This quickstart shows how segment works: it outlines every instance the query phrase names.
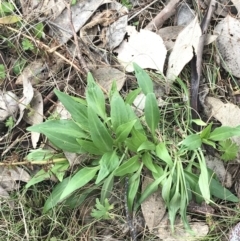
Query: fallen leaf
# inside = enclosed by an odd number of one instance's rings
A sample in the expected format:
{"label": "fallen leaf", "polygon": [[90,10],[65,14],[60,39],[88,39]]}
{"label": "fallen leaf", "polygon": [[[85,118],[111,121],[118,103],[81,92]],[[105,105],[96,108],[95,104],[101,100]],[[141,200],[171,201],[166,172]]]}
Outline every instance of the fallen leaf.
{"label": "fallen leaf", "polygon": [[[166,212],[166,206],[164,201],[162,197],[161,198],[161,193],[162,192],[158,191],[154,193],[144,201],[141,205],[142,212],[145,220],[145,222],[148,227],[150,231],[150,232],[159,225]],[[142,193],[146,188],[147,186],[153,182],[153,180],[149,177],[145,176],[142,185]]]}
{"label": "fallen leaf", "polygon": [[168,67],[166,76],[168,81],[173,82],[180,73],[185,65],[192,59],[193,55],[193,48],[196,54],[197,52],[199,39],[202,33],[201,34],[201,29],[197,19],[196,17],[192,22],[183,29],[177,38],[174,46],[169,58]]}
{"label": "fallen leaf", "polygon": [[235,225],[231,230],[229,234],[229,241],[240,241],[240,234],[239,236],[240,232],[240,223],[239,223]]}
{"label": "fallen leaf", "polygon": [[0,24],[11,24],[16,23],[22,20],[23,19],[19,16],[15,15],[14,16],[10,15],[9,16],[5,16],[1,18],[0,19]]}
{"label": "fallen leaf", "polygon": [[216,41],[216,46],[218,50],[219,53],[222,66],[226,71],[237,77],[240,77],[240,54],[239,56],[240,48],[240,41],[239,43],[240,35],[240,21],[228,15],[228,16],[218,23],[214,30],[215,33],[219,35]]}
{"label": "fallen leaf", "polygon": [[162,39],[159,35],[148,30],[141,29],[140,32],[137,32],[135,27],[131,26],[127,26],[127,31],[129,36],[128,40],[124,40],[118,48],[113,51],[119,53],[117,57],[120,62],[126,69],[126,71],[130,72],[134,71],[132,63],[134,62],[138,64],[142,68],[148,68],[155,69],[163,73],[163,67],[165,60],[167,51]]}
{"label": "fallen leaf", "polygon": [[195,17],[195,11],[191,9],[189,5],[185,2],[181,2],[183,3],[179,4],[176,16],[176,21],[178,26],[182,25],[183,26],[188,25]]}

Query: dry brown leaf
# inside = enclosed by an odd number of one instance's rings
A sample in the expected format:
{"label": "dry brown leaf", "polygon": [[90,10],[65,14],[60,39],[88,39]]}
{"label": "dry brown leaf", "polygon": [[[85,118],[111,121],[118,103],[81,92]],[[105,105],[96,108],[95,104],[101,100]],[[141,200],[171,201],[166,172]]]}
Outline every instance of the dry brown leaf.
{"label": "dry brown leaf", "polygon": [[198,47],[199,39],[201,35],[201,29],[197,19],[196,17],[191,23],[184,28],[178,36],[176,42],[170,55],[168,64],[167,75],[166,73],[167,80],[171,82],[175,80],[176,78],[180,73],[185,65],[192,59],[193,55],[193,47],[195,51],[196,54]]}
{"label": "dry brown leaf", "polygon": [[92,71],[94,78],[99,84],[102,88],[108,92],[110,91],[113,81],[116,81],[117,86],[117,90],[120,91],[122,88],[125,82],[126,77],[124,73],[117,69],[110,67],[106,67],[104,68],[99,68]]}
{"label": "dry brown leaf", "polygon": [[[148,227],[150,231],[150,232],[159,225],[166,212],[166,206],[164,201],[162,197],[161,198],[161,193],[162,192],[158,191],[154,193],[149,197],[149,198],[144,201],[141,205],[142,212],[145,220],[145,222]],[[151,178],[146,176],[143,181],[142,186],[142,192],[146,189],[147,185],[151,184],[154,181]]]}
{"label": "dry brown leaf", "polygon": [[228,15],[228,16],[218,23],[214,30],[215,33],[219,35],[216,41],[216,45],[218,50],[221,57],[220,58],[222,66],[224,69],[232,74],[237,77],[240,77],[240,41],[239,43],[240,35],[240,21]]}
{"label": "dry brown leaf", "polygon": [[7,199],[10,199],[9,193],[0,185],[0,205],[4,199],[7,203],[8,203],[11,208],[14,208],[14,201],[10,201]]}
{"label": "dry brown leaf", "polygon": [[148,68],[155,69],[163,73],[163,67],[165,60],[167,51],[162,39],[159,35],[148,30],[141,29],[140,32],[137,32],[135,27],[131,26],[127,26],[127,31],[129,36],[128,40],[124,40],[120,46],[114,51],[118,53],[118,59],[122,65],[126,68],[126,71],[131,72],[133,71],[133,67],[132,63],[134,62],[138,64],[142,68]]}

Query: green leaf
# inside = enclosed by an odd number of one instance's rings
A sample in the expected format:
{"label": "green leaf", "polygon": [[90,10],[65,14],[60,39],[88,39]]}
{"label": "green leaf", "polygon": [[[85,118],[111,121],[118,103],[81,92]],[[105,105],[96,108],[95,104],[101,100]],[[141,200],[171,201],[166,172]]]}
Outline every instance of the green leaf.
{"label": "green leaf", "polygon": [[188,136],[182,141],[182,146],[183,144],[186,148],[187,147],[188,150],[195,150],[199,148],[201,146],[202,142],[201,137],[199,135],[195,134],[192,134]]}
{"label": "green leaf", "polygon": [[107,116],[106,117],[105,102],[105,98],[103,93],[101,89],[97,83],[95,82],[91,73],[88,73],[87,82],[87,87],[86,98],[88,105],[92,110],[104,120],[106,120]]}
{"label": "green leaf", "polygon": [[3,64],[0,64],[0,79],[5,79],[6,75],[6,73],[5,66]]}
{"label": "green leaf", "polygon": [[212,195],[223,200],[234,202],[239,202],[239,199],[227,189],[222,186],[221,183],[213,178],[210,181],[210,190]]}
{"label": "green leaf", "polygon": [[142,150],[146,150],[155,151],[156,146],[155,145],[155,144],[147,140],[145,141],[138,147],[137,152],[140,152]]}
{"label": "green leaf", "polygon": [[95,144],[91,141],[80,139],[76,139],[78,143],[81,148],[82,152],[84,152],[95,155],[101,155],[105,153],[106,152],[102,150],[95,146]]}
{"label": "green leaf", "polygon": [[55,151],[51,150],[44,149],[38,148],[40,149],[31,150],[29,154],[26,157],[27,160],[32,162],[37,161],[42,161],[52,159],[59,158],[63,157],[63,154],[61,153],[55,153]]}
{"label": "green leaf", "polygon": [[146,134],[145,136],[141,131],[137,130],[134,128],[133,128],[131,133],[132,135],[132,137],[126,139],[125,143],[128,148],[132,151],[137,152],[137,151],[141,144],[147,140]]}
{"label": "green leaf", "polygon": [[19,16],[15,15],[8,15],[10,16],[5,16],[1,18],[0,19],[0,24],[13,24],[21,21],[23,19]]}
{"label": "green leaf", "polygon": [[44,213],[45,213],[49,210],[56,206],[58,203],[62,201],[60,198],[63,192],[67,186],[69,182],[70,178],[69,176],[68,178],[66,178],[61,182],[55,186],[52,192],[48,198],[44,205],[43,212]]}
{"label": "green leaf", "polygon": [[1,2],[0,7],[0,11],[1,15],[4,15],[4,13],[12,13],[14,10],[14,5],[8,2]]}
{"label": "green leaf", "polygon": [[126,123],[119,126],[118,127],[116,131],[116,137],[117,135],[116,143],[119,143],[125,141],[129,135],[132,130],[133,127],[137,120],[133,120],[131,121],[130,121]]}
{"label": "green leaf", "polygon": [[143,133],[144,132],[143,127],[141,123],[139,118],[138,118],[134,112],[133,108],[128,104],[126,104],[126,110],[128,115],[128,119],[129,121],[133,120],[137,120],[134,126],[135,129]]}
{"label": "green leaf", "polygon": [[202,139],[208,139],[210,135],[212,126],[212,124],[211,122],[208,126],[201,131],[200,136]]}
{"label": "green leaf", "polygon": [[119,163],[119,158],[116,153],[116,151],[112,151],[114,152],[105,153],[100,160],[99,165],[100,163],[100,168],[95,184],[98,184],[100,182],[109,175],[112,171],[118,167]]}
{"label": "green leaf", "polygon": [[43,23],[40,22],[34,26],[34,33],[35,37],[39,39],[43,37],[44,31],[43,33],[44,27]]}
{"label": "green leaf", "polygon": [[104,180],[103,185],[101,191],[101,203],[103,203],[103,201],[107,198],[109,198],[112,192],[114,180],[114,172],[113,172]]}
{"label": "green leaf", "polygon": [[14,63],[13,70],[14,74],[17,75],[21,74],[27,62],[25,59],[21,58],[20,58]]}
{"label": "green leaf", "polygon": [[202,143],[209,145],[216,149],[216,143],[210,140],[206,139],[202,139]]}
{"label": "green leaf", "polygon": [[200,119],[192,119],[193,120],[191,121],[199,126],[206,126],[207,124],[203,121]]}
{"label": "green leaf", "polygon": [[22,42],[22,44],[23,50],[27,51],[28,50],[33,50],[34,48],[34,46],[30,40],[26,38],[24,38]]}
{"label": "green leaf", "polygon": [[165,181],[164,179],[164,185],[162,185],[162,197],[164,200],[166,204],[166,205],[170,205],[169,204],[171,189],[173,181],[172,175],[169,175],[166,179]]}
{"label": "green leaf", "polygon": [[147,123],[147,124],[150,129],[152,133],[153,134],[154,134],[156,129],[157,129],[159,122],[160,118],[160,114],[156,98],[154,93],[148,93],[146,96],[145,108],[144,109],[145,119]]}
{"label": "green leaf", "polygon": [[95,204],[96,209],[93,209],[91,215],[93,217],[97,219],[111,219],[112,217],[112,215],[108,212],[114,208],[114,206],[109,204],[108,200],[106,198],[104,201],[104,205],[101,204],[98,198],[96,200],[96,206]]}
{"label": "green leaf", "polygon": [[130,179],[129,178],[128,187],[127,198],[128,208],[131,212],[132,210],[132,209],[135,197],[136,197],[137,192],[139,188],[141,173],[143,165],[142,163],[141,165],[136,173],[132,175]]}
{"label": "green leaf", "polygon": [[75,101],[72,97],[66,94],[55,89],[54,92],[57,96],[58,98],[71,115],[74,121],[76,121],[80,126],[82,128],[85,130],[88,130],[89,128],[88,121],[88,117],[87,108],[85,105]]}
{"label": "green leaf", "polygon": [[28,182],[25,187],[27,189],[33,185],[34,185],[45,180],[49,180],[51,177],[51,173],[50,171],[46,171],[42,169],[36,173]]}
{"label": "green leaf", "polygon": [[136,89],[132,91],[130,91],[127,95],[126,100],[125,98],[125,103],[130,104],[128,105],[132,105],[134,101],[138,95],[139,93],[140,95],[141,89],[139,88],[137,89]]}
{"label": "green leaf", "polygon": [[176,191],[173,196],[168,206],[169,219],[170,221],[172,233],[174,230],[174,224],[177,212],[179,211],[181,202],[181,197],[180,193]]}
{"label": "green leaf", "polygon": [[88,108],[88,115],[90,130],[91,138],[96,147],[97,147],[103,151],[106,152],[112,151],[113,144],[113,140],[106,127],[101,121],[98,117],[94,112],[93,109]]}
{"label": "green leaf", "polygon": [[57,147],[63,150],[76,153],[82,153],[81,149],[77,141],[75,140],[78,138],[85,138],[86,136],[85,132],[84,131],[80,129],[80,127],[71,120],[50,120],[45,122],[38,125],[35,125],[31,127],[28,127],[27,130],[30,131],[41,133],[48,137],[49,140]]}
{"label": "green leaf", "polygon": [[126,161],[119,167],[116,169],[118,170],[116,170],[114,175],[117,176],[123,176],[127,174],[136,172],[139,168],[141,164],[139,160],[139,156],[137,155],[136,155],[132,157]]}
{"label": "green leaf", "polygon": [[171,157],[168,152],[168,151],[164,142],[160,143],[156,146],[156,155],[162,160],[166,163],[167,163],[169,167],[173,167],[173,162]]}
{"label": "green leaf", "polygon": [[135,63],[133,63],[133,66],[135,71],[135,75],[137,79],[138,84],[142,90],[145,95],[147,95],[149,93],[153,93],[153,83],[151,79],[147,73],[139,66]]}
{"label": "green leaf", "polygon": [[113,129],[116,131],[119,126],[123,124],[124,124],[129,121],[128,119],[127,110],[126,112],[126,107],[125,103],[122,98],[119,94],[118,92],[115,92],[112,97],[111,100],[110,104],[111,108],[111,113],[110,113],[112,125],[113,125]]}
{"label": "green leaf", "polygon": [[69,165],[69,163],[66,159],[66,161],[62,163],[56,163],[50,170],[57,178],[60,182],[63,181],[63,176],[64,178],[65,173],[68,169]]}
{"label": "green leaf", "polygon": [[158,173],[158,171],[156,169],[154,163],[153,165],[153,161],[151,155],[150,156],[149,152],[145,152],[142,157],[142,160],[144,164],[151,172]]}
{"label": "green leaf", "polygon": [[209,138],[210,139],[214,141],[222,141],[234,136],[240,136],[240,126],[236,127],[235,127],[221,126],[223,127],[219,127],[215,129],[214,130],[210,135]]}
{"label": "green leaf", "polygon": [[58,202],[60,202],[66,198],[68,196],[78,189],[82,187],[92,180],[95,176],[96,172],[99,170],[99,166],[91,168],[85,167],[79,170],[74,176],[70,178],[68,183],[67,185],[63,190],[62,194],[61,194],[59,199]]}
{"label": "green leaf", "polygon": [[222,159],[226,161],[232,160],[236,158],[237,156],[237,155],[239,148],[236,143],[233,142],[229,139],[227,139],[227,140],[219,142],[220,148],[219,146],[219,150],[223,152],[223,154],[221,156]]}

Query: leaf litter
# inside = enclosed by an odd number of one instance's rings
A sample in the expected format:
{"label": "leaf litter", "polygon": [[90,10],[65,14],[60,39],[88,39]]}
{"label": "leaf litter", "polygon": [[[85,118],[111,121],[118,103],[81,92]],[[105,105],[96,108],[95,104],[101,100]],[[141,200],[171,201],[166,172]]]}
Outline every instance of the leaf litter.
{"label": "leaf litter", "polygon": [[[160,13],[167,16],[166,20],[162,18],[155,26],[160,26],[156,33],[152,31],[154,24],[145,28],[128,25],[128,9],[120,3],[113,1],[79,1],[71,7],[73,28],[81,36],[89,36],[82,51],[87,64],[101,87],[108,92],[114,79],[118,90],[124,89],[129,80],[127,72],[133,72],[132,62],[136,62],[141,67],[153,71],[157,70],[167,82],[173,83],[196,54],[199,47],[199,41],[203,33],[200,26],[198,14],[190,3],[182,3],[176,8],[178,1],[169,1],[169,12],[164,8]],[[77,92],[79,96],[84,95],[84,89],[74,82],[77,77],[82,82],[82,76],[74,71],[79,65],[72,52],[68,50],[58,56],[66,55],[72,65],[70,71],[65,64],[58,64],[59,68],[51,74],[48,73],[49,69],[45,59],[38,56],[36,60],[30,62],[24,69],[17,78],[16,86],[23,85],[22,94],[14,88],[10,91],[1,93],[0,105],[1,121],[5,121],[10,115],[17,119],[13,128],[21,127],[21,123],[38,124],[42,122],[45,117],[56,108],[51,106],[55,100],[54,95],[45,90],[49,79],[53,82],[50,87],[56,86],[60,89]],[[239,35],[240,30],[239,20],[233,15],[229,15],[228,1],[221,0],[216,9],[214,18],[216,22],[213,32],[209,31],[207,43],[216,44],[219,59],[222,67],[233,76],[239,78]],[[59,46],[64,46],[74,36],[69,19],[69,13],[66,7],[66,1],[60,1],[45,0],[41,3],[20,1],[24,15],[29,16],[35,15],[49,26],[49,35],[57,42],[49,44],[53,52],[58,50]],[[184,241],[188,238],[182,230],[176,232],[177,238],[170,235],[167,224],[166,218],[164,219],[165,208],[161,198],[153,194],[141,207],[145,222],[150,231],[156,226],[160,226],[157,236],[162,240],[179,240],[180,235]],[[210,106],[211,112],[208,117],[215,117],[223,126],[239,126],[239,107],[231,103],[224,103],[220,98],[206,97],[206,109]],[[30,174],[20,167],[8,169],[8,175],[4,166],[1,170],[1,180],[0,184],[1,194],[4,198],[9,198],[9,192],[19,187],[16,183],[17,180],[28,182],[30,178]],[[215,160],[213,164],[208,161],[209,168],[214,170],[220,181],[224,182],[232,178],[221,161]],[[201,236],[207,235],[208,230],[207,226],[201,222],[192,223],[192,229]],[[81,163],[81,155],[64,152],[72,168],[75,161]],[[121,15],[112,14],[110,18],[104,20],[98,16],[106,10],[120,11]],[[175,26],[160,27],[177,11],[177,19],[174,18]],[[40,135],[32,131],[32,147],[36,148],[39,144]],[[64,119],[70,119],[69,113],[62,107],[61,111],[56,112]],[[111,51],[117,55],[117,61],[109,58],[107,51]],[[207,8],[213,1],[200,1],[203,5]],[[239,1],[232,1],[235,8],[239,11]],[[239,138],[234,137],[233,139],[240,146]],[[141,106],[142,96],[140,102],[135,102],[135,106]],[[229,188],[233,184],[229,182],[224,185]],[[219,14],[225,17],[222,20],[218,19]],[[99,59],[93,58],[94,54],[99,55]],[[94,60],[90,66],[88,59]],[[48,57],[47,61],[51,63],[52,59]],[[142,6],[134,2],[134,6]],[[49,41],[42,38],[43,43]],[[70,44],[77,45],[76,41]],[[84,161],[88,157],[82,157]],[[29,113],[32,108],[33,114]],[[61,70],[66,68],[66,72]],[[160,210],[156,207],[160,205]],[[13,207],[13,203],[9,204]]]}

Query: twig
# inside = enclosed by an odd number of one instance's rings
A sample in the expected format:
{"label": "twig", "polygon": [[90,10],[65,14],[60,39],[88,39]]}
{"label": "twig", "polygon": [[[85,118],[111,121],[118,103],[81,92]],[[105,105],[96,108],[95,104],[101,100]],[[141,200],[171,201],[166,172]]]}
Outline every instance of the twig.
{"label": "twig", "polygon": [[180,0],[171,0],[157,16],[144,28],[147,30],[151,30],[149,31],[156,30],[160,29],[164,22],[168,19],[176,12],[176,8]]}
{"label": "twig", "polygon": [[71,30],[72,28],[72,32],[74,39],[74,40],[76,47],[77,53],[77,57],[83,69],[86,74],[90,71],[89,70],[85,61],[81,53],[79,46],[78,39],[73,23],[72,18],[72,14],[71,7],[70,3],[66,3],[66,4],[68,11],[69,18],[70,24]]}
{"label": "twig", "polygon": [[[194,53],[194,56],[191,62],[191,92],[190,105],[192,109],[192,119],[194,119],[198,118],[199,106],[199,100],[198,96],[200,79],[202,70],[202,57],[203,53],[204,43],[206,37],[206,33],[212,16],[215,10],[216,5],[216,1],[215,0],[211,0],[208,10],[205,15],[203,19],[201,24],[202,34],[199,40],[199,43],[197,51],[193,49]],[[193,124],[193,128],[197,131],[197,126]]]}
{"label": "twig", "polygon": [[136,241],[137,240],[137,236],[135,228],[133,224],[132,216],[131,216],[129,212],[127,199],[128,193],[129,180],[127,176],[125,179],[125,196],[124,194],[125,198],[125,210],[127,221],[129,228],[132,240],[132,241]]}

